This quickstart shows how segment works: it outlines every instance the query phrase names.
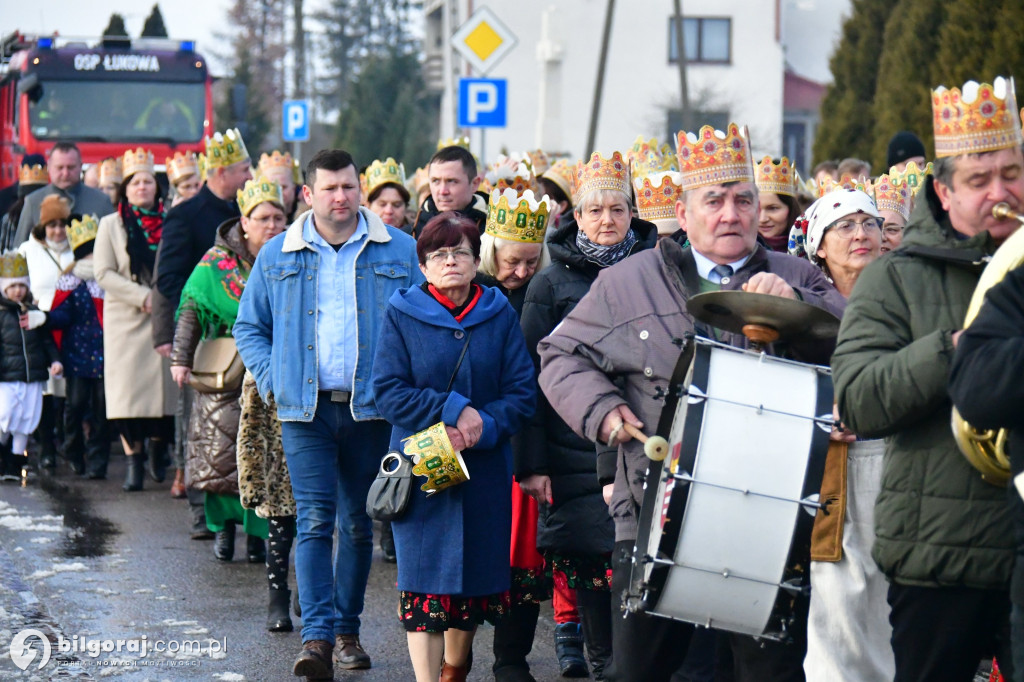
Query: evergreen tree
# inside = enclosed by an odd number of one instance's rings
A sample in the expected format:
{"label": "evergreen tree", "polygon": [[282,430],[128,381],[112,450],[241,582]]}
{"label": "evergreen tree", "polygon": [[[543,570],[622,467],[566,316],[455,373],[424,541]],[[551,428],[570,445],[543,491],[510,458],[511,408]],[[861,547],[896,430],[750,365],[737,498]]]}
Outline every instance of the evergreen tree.
{"label": "evergreen tree", "polygon": [[842,37],[830,61],[833,83],[828,87],[821,106],[821,119],[814,145],[814,157],[818,160],[852,156],[866,159],[872,157],[874,129],[872,119],[872,109],[876,88],[879,56],[882,51],[885,26],[896,3],[891,0],[853,0],[851,14],[844,23]]}
{"label": "evergreen tree", "polygon": [[1024,3],[1019,0],[1004,0],[996,16],[995,27],[991,40],[988,44],[984,62],[984,79],[991,79],[998,75],[1013,76],[1016,81],[1018,104],[1024,99]]}
{"label": "evergreen tree", "polygon": [[984,0],[960,0],[947,6],[945,19],[938,33],[938,41],[931,69],[931,86],[960,87],[967,80],[991,81],[992,77],[984,72],[985,55],[992,49],[991,41],[995,30],[996,14],[992,6],[999,8],[995,3]]}
{"label": "evergreen tree", "polygon": [[416,55],[394,51],[389,54],[371,56],[363,62],[358,75],[350,85],[348,100],[339,115],[335,145],[350,152],[361,166],[389,156],[405,162],[410,169],[431,156],[436,135],[435,127],[438,115],[438,101],[426,95],[421,68]]}
{"label": "evergreen tree", "polygon": [[108,25],[104,30],[103,35],[105,37],[127,37],[128,35],[125,25],[123,16],[119,14],[115,13],[111,15]]}
{"label": "evergreen tree", "polygon": [[910,130],[921,138],[930,157],[932,148],[931,90],[934,84],[929,75],[938,46],[938,35],[945,18],[946,0],[904,0],[896,5],[884,31],[884,46],[878,60],[878,78],[873,104],[873,153],[867,157],[878,175],[888,171],[886,156],[888,141],[897,131]]}
{"label": "evergreen tree", "polygon": [[146,19],[142,31],[141,36],[148,37],[168,37],[168,33],[158,4],[155,4],[150,14]]}

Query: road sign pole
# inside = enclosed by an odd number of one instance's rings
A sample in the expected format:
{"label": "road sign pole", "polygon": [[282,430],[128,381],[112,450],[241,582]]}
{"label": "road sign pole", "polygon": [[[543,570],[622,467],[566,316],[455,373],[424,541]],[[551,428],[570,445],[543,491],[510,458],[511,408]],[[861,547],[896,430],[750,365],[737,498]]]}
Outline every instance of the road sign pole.
{"label": "road sign pole", "polygon": [[450,42],[453,34],[451,20],[451,9],[449,0],[443,0],[442,5],[442,34],[444,38],[444,44],[442,50],[443,89],[441,102],[440,125],[441,139],[454,139],[455,118],[453,52],[454,48]]}

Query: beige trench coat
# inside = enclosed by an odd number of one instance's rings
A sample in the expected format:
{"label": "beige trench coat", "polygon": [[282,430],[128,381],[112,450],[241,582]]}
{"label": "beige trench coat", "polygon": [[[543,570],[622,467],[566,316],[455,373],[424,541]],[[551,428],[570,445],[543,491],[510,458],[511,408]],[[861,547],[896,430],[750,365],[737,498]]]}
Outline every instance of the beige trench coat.
{"label": "beige trench coat", "polygon": [[101,218],[94,248],[95,274],[97,282],[105,291],[103,322],[104,330],[104,376],[107,419],[159,417],[175,414],[178,389],[170,375],[170,360],[157,354],[152,345],[151,314],[142,312],[143,303],[151,291],[151,287],[135,280],[131,274],[127,249],[127,235],[120,216],[116,213]]}

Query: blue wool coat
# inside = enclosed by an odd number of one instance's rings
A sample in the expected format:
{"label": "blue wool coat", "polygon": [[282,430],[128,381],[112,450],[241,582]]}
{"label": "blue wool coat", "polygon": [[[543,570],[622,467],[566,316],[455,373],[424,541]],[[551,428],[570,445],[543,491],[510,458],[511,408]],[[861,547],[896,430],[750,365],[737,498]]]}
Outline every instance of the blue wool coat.
{"label": "blue wool coat", "polygon": [[[376,404],[382,416],[393,424],[392,447],[401,450],[401,439],[441,421],[453,426],[463,408],[469,404],[480,412],[484,424],[480,442],[462,452],[471,480],[428,497],[418,488],[426,479],[415,475],[411,499],[404,517],[392,523],[398,560],[398,589],[405,591],[435,594],[479,596],[501,592],[510,588],[510,547],[512,460],[509,440],[532,414],[536,403],[533,366],[515,313],[498,289],[484,287],[481,298],[460,323],[431,296],[418,287],[400,290],[392,294],[383,322],[374,360],[373,387]],[[467,352],[449,393],[445,391],[469,330],[472,334]]]}

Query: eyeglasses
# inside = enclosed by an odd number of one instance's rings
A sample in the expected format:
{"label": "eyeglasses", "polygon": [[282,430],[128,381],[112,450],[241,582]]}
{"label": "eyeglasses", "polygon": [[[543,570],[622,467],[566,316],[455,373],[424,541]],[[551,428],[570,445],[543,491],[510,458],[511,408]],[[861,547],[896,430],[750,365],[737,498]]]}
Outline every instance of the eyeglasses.
{"label": "eyeglasses", "polygon": [[440,250],[427,254],[426,259],[432,263],[439,264],[447,262],[448,258],[452,257],[457,261],[465,261],[472,260],[474,256],[473,252],[469,249],[461,248],[450,250]]}
{"label": "eyeglasses", "polygon": [[866,234],[872,234],[881,230],[882,222],[876,218],[867,218],[859,222],[850,220],[844,220],[833,224],[829,229],[834,230],[842,239],[849,239],[853,237],[858,228],[863,228]]}
{"label": "eyeglasses", "polygon": [[903,228],[898,226],[890,225],[888,226],[884,226],[882,229],[884,236],[892,238],[899,237],[903,232]]}

